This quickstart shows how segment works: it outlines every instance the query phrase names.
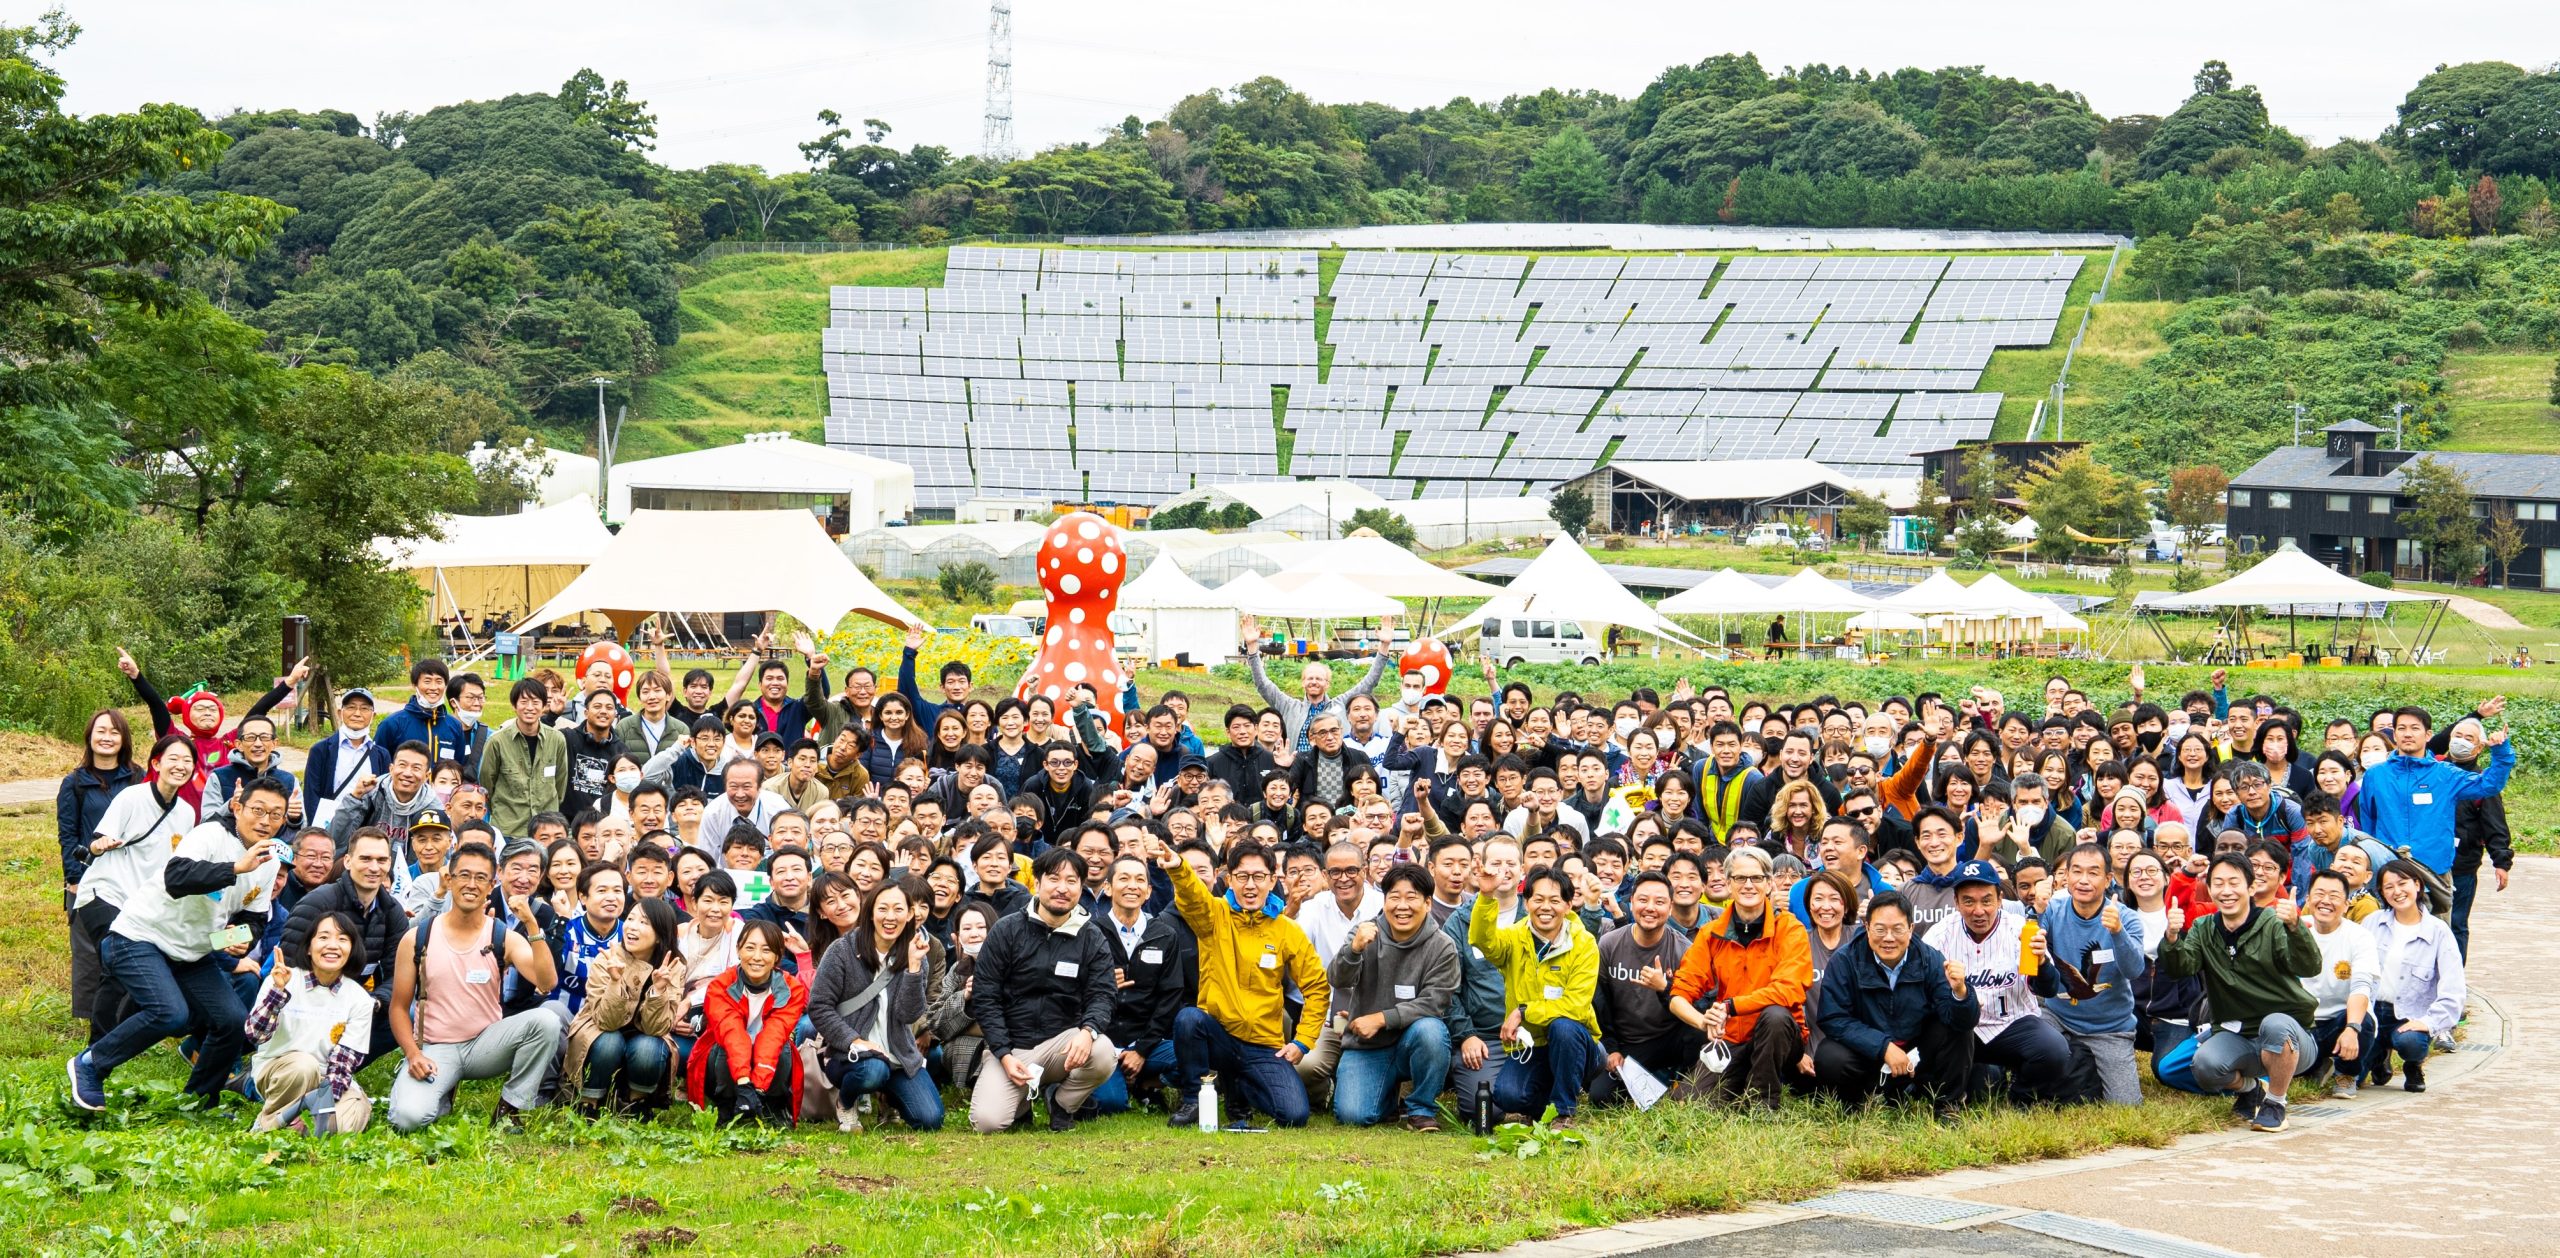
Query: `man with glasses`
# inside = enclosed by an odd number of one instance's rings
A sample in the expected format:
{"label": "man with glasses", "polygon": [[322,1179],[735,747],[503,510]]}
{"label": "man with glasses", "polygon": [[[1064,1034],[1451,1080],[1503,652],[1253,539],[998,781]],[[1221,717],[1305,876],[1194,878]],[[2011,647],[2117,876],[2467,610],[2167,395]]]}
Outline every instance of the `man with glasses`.
{"label": "man with glasses", "polygon": [[1308,744],[1288,771],[1294,795],[1298,800],[1321,802],[1339,810],[1351,798],[1350,781],[1361,769],[1372,769],[1369,755],[1345,744],[1343,719],[1338,711],[1322,711],[1309,716],[1306,723]]}
{"label": "man with glasses", "polygon": [[349,975],[375,996],[376,1012],[365,1065],[396,1048],[389,1025],[388,998],[391,954],[409,927],[410,918],[390,890],[395,853],[387,833],[371,826],[352,835],[338,877],[303,896],[282,926],[277,938],[276,965],[309,970],[308,943],[319,922],[332,913],[345,913],[359,925],[357,942],[366,963]]}
{"label": "man with glasses", "polygon": [[1899,892],[1886,892],[1869,900],[1863,933],[1836,952],[1823,974],[1817,1005],[1823,1037],[1814,1050],[1817,1085],[1853,1105],[1880,1091],[1890,1097],[1917,1094],[1929,1098],[1938,1119],[1950,1119],[1960,1107],[1972,1064],[1973,1026],[1980,1011],[1963,972],[1927,945],[1913,940],[1911,907]]}
{"label": "man with glasses", "polygon": [[487,909],[497,882],[497,856],[485,843],[463,843],[448,859],[444,880],[451,907],[414,925],[392,949],[393,972],[390,1029],[405,1061],[395,1077],[388,1104],[393,1129],[407,1134],[434,1123],[448,1111],[462,1082],[504,1076],[507,1081],[490,1120],[492,1127],[508,1126],[518,1114],[539,1104],[540,1087],[559,1049],[564,1029],[561,1019],[545,1007],[509,1014],[503,1008],[504,974],[519,973],[538,991],[549,993],[558,977],[553,952],[538,932],[529,898],[510,904],[512,923],[496,920]]}
{"label": "man with glasses", "polygon": [[[1282,898],[1277,894],[1275,859],[1267,847],[1239,839],[1224,853],[1226,895],[1217,897],[1168,844],[1150,835],[1147,854],[1173,879],[1176,909],[1199,941],[1199,1004],[1176,1015],[1173,1030],[1177,1062],[1174,1083],[1182,1099],[1168,1126],[1196,1126],[1203,1075],[1213,1072],[1251,1108],[1267,1113],[1282,1127],[1301,1127],[1308,1121],[1309,1101],[1296,1068],[1327,1024],[1330,989],[1325,969],[1299,924],[1284,915]],[[1295,1024],[1288,1019],[1285,996],[1293,984],[1305,1000]]]}
{"label": "man with glasses", "polygon": [[276,753],[278,741],[274,720],[266,715],[253,713],[241,719],[235,730],[236,745],[227,762],[210,774],[204,797],[203,810],[211,812],[238,793],[243,782],[260,777],[271,777],[283,783],[289,798],[287,824],[299,824],[303,815],[303,804],[295,775],[285,767]]}
{"label": "man with glasses", "polygon": [[1715,1095],[1727,1099],[1748,1095],[1769,1111],[1778,1108],[1785,1083],[1803,1053],[1805,991],[1813,983],[1808,932],[1796,915],[1770,913],[1771,858],[1762,848],[1747,846],[1730,849],[1726,858],[1733,903],[1695,939],[1671,984],[1670,1014],[1713,1041],[1723,1041],[1731,1057],[1714,1084]]}
{"label": "man with glasses", "polygon": [[2240,804],[2225,818],[2221,833],[2237,833],[2249,842],[2270,841],[2279,845],[2287,856],[2283,863],[2288,877],[2297,865],[2308,863],[2308,830],[2300,805],[2291,799],[2275,795],[2268,769],[2254,761],[2242,761],[2229,769]]}
{"label": "man with glasses", "polygon": [[1044,820],[1039,837],[1044,843],[1054,845],[1091,819],[1094,809],[1095,785],[1080,774],[1080,757],[1073,746],[1061,741],[1052,743],[1044,753],[1042,777],[1027,789],[1042,805]]}

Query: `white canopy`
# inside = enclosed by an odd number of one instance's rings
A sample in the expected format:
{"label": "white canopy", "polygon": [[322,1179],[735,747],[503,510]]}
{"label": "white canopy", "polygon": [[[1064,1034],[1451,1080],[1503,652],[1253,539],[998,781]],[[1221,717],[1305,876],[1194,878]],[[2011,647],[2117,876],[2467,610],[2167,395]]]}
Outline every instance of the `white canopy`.
{"label": "white canopy", "polygon": [[1226,590],[1212,591],[1189,576],[1171,556],[1161,556],[1120,590],[1117,607],[1123,610],[1189,609],[1218,609],[1232,611],[1238,606]]}
{"label": "white canopy", "polygon": [[1769,591],[1768,587],[1730,567],[1726,567],[1713,574],[1699,585],[1673,595],[1658,604],[1658,610],[1668,613],[1705,615],[1724,615],[1740,610],[1742,601],[1763,599]]}
{"label": "white canopy", "polygon": [[[1238,599],[1240,609],[1254,614],[1306,620],[1365,619],[1401,614],[1404,609],[1402,602],[1366,588],[1341,575],[1329,572],[1317,574],[1292,588],[1284,588],[1275,580],[1251,574],[1230,583],[1220,591]],[[1234,588],[1249,581],[1255,583],[1244,595],[1233,594]]]}
{"label": "white canopy", "polygon": [[1865,612],[1877,608],[1877,602],[1823,576],[1808,566],[1776,587],[1764,592],[1769,604],[1764,610],[1788,612],[1815,613]]}
{"label": "white canopy", "polygon": [[1239,642],[1237,609],[1226,592],[1208,590],[1183,571],[1171,555],[1162,555],[1121,589],[1117,607],[1144,623],[1145,657],[1156,661],[1185,655],[1196,664],[1225,659]]}
{"label": "white canopy", "polygon": [[444,516],[435,521],[442,538],[375,539],[374,549],[390,566],[410,572],[429,596],[430,617],[439,622],[513,617],[560,592],[608,547],[613,538],[597,517],[592,497],[577,493],[556,505],[503,516]]}
{"label": "white canopy", "polygon": [[780,610],[819,633],[831,632],[847,614],[858,613],[901,627],[924,623],[872,583],[828,537],[821,523],[806,511],[669,511],[637,509],[610,545],[585,572],[523,623],[538,626],[589,611],[603,611],[620,635],[628,636],[646,616],[658,612],[712,613]]}
{"label": "white canopy", "polygon": [[1927,628],[1927,620],[1913,614],[1880,607],[1876,610],[1859,614],[1846,621],[1846,627],[1855,630],[1878,631],[1915,631]]}
{"label": "white canopy", "polygon": [[1503,592],[1500,587],[1433,565],[1407,549],[1377,536],[1356,536],[1332,541],[1299,543],[1305,552],[1269,580],[1273,586],[1285,590],[1297,590],[1331,573],[1372,592],[1393,598],[1492,597]]}
{"label": "white canopy", "polygon": [[2212,586],[2151,601],[2147,606],[2169,609],[2197,609],[2227,607],[2281,608],[2385,603],[2445,601],[2444,595],[2379,588],[2345,576],[2288,545],[2247,570]]}
{"label": "white canopy", "polygon": [[1683,642],[1696,642],[1696,638],[1643,601],[1610,576],[1570,535],[1560,534],[1499,595],[1478,609],[1461,615],[1440,631],[1443,637],[1480,627],[1484,621],[1501,617],[1534,614],[1590,624],[1618,625]]}
{"label": "white canopy", "polygon": [[1939,568],[1918,584],[1882,599],[1879,605],[1890,610],[1918,615],[1926,615],[1961,611],[1974,605],[1965,587],[1953,579],[1944,568]]}

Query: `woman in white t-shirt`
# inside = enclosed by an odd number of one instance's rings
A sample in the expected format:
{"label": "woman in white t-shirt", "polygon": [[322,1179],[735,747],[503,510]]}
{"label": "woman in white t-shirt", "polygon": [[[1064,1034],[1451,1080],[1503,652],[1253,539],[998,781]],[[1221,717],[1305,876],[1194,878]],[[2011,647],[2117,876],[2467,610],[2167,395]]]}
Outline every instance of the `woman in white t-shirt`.
{"label": "woman in white t-shirt", "polygon": [[365,967],[360,926],[345,912],[330,912],[314,924],[308,946],[309,972],[279,965],[268,975],[247,1016],[244,1035],[256,1048],[250,1071],[264,1105],[252,1129],[267,1133],[308,1116],[314,1134],[355,1134],[368,1126],[373,1102],[354,1078],[368,1051],[375,998],[350,974]]}
{"label": "woman in white t-shirt", "polygon": [[[198,824],[198,806],[181,794],[193,782],[197,761],[193,743],[184,735],[168,735],[154,743],[143,778],[116,794],[103,814],[86,850],[88,863],[75,892],[73,913],[90,938],[102,941],[136,888],[157,884],[162,869],[179,840]],[[84,1005],[92,1011],[93,1039],[116,1023],[119,987],[101,966],[81,976],[93,986]]]}

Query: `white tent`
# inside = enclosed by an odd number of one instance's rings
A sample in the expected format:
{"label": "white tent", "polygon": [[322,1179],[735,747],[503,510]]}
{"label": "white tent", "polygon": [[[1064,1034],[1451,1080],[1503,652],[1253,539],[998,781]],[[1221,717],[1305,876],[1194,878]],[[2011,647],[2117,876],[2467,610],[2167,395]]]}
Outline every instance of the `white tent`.
{"label": "white tent", "polygon": [[1317,541],[1300,543],[1303,552],[1286,568],[1270,577],[1271,584],[1283,590],[1299,589],[1327,575],[1336,575],[1373,592],[1394,598],[1493,597],[1502,592],[1500,587],[1433,565],[1404,548],[1377,536],[1356,536],[1328,542]]}
{"label": "white tent", "polygon": [[1894,611],[1918,615],[1942,614],[1968,609],[1974,605],[1965,587],[1953,579],[1942,567],[1918,584],[1880,600],[1880,607]]}
{"label": "white tent", "polygon": [[2370,586],[2335,571],[2288,544],[2246,571],[2208,587],[2151,601],[2146,606],[2161,609],[2184,610],[2234,607],[2322,609],[2373,603],[2444,602],[2447,596]]}
{"label": "white tent", "polygon": [[631,519],[633,508],[689,510],[756,510],[788,507],[840,518],[839,531],[856,534],[890,520],[913,518],[915,474],[907,465],[796,439],[782,433],[751,433],[737,443],[617,465],[612,469],[607,517],[616,520]]}
{"label": "white tent", "polygon": [[1151,564],[1120,591],[1117,608],[1142,620],[1146,658],[1157,661],[1186,655],[1194,663],[1214,662],[1232,653],[1239,639],[1237,607],[1224,592],[1209,590],[1187,575],[1169,555]]}
{"label": "white tent", "polygon": [[542,625],[590,611],[605,613],[619,636],[628,637],[649,614],[660,612],[711,613],[774,611],[787,613],[819,634],[833,631],[846,614],[859,613],[900,627],[924,623],[875,586],[831,540],[817,519],[805,511],[643,511],[636,510],[603,554],[580,576],[523,622]]}
{"label": "white tent", "polygon": [[1475,611],[1464,614],[1441,629],[1442,638],[1479,628],[1488,619],[1532,614],[1570,620],[1587,625],[1617,625],[1691,644],[1698,640],[1613,579],[1570,535],[1559,534],[1499,595]]}
{"label": "white tent", "polygon": [[1807,567],[1765,593],[1769,604],[1765,610],[1815,614],[1864,612],[1877,608],[1877,602],[1823,576],[1813,568]]}
{"label": "white tent", "polygon": [[1880,608],[1851,617],[1846,623],[1846,627],[1853,630],[1902,632],[1924,630],[1928,622],[1918,615],[1879,607]]}
{"label": "white tent", "polygon": [[485,617],[509,619],[544,602],[569,584],[610,545],[612,537],[597,517],[592,497],[579,493],[556,505],[504,516],[443,516],[435,521],[442,538],[375,539],[374,548],[391,566],[410,572],[430,596],[430,617],[440,623],[451,623],[458,614],[474,622]]}
{"label": "white tent", "polygon": [[[1366,619],[1401,614],[1405,608],[1400,601],[1366,588],[1336,573],[1321,573],[1293,588],[1283,587],[1274,579],[1253,578],[1260,588],[1249,592],[1254,601],[1238,603],[1241,609],[1259,615],[1305,620]],[[1243,577],[1229,586],[1243,583]]]}
{"label": "white tent", "polygon": [[1723,616],[1742,609],[1740,603],[1765,597],[1769,588],[1728,566],[1713,574],[1700,584],[1662,600],[1657,610],[1668,613]]}

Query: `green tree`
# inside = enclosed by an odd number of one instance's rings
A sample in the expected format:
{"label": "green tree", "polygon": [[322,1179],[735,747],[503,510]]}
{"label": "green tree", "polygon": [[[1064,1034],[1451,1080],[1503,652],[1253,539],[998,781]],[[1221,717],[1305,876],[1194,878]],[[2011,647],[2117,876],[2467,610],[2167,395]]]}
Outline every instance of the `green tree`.
{"label": "green tree", "polygon": [[2528,77],[2524,70],[2506,62],[2474,62],[2457,65],[2439,65],[2412,87],[2398,107],[2396,123],[2385,133],[2385,141],[2423,161],[2464,172],[2480,167],[2490,141],[2488,119]]}
{"label": "green tree", "polygon": [[1346,532],[1365,528],[1376,532],[1382,539],[1411,550],[1416,544],[1415,528],[1402,515],[1382,506],[1357,509],[1348,519]]}
{"label": "green tree", "polygon": [[[2199,165],[2227,147],[2256,148],[2267,141],[2269,129],[2266,107],[2255,86],[2236,90],[2201,91],[2162,122],[2141,150],[2138,167],[2141,178],[2152,179]],[[2199,74],[2200,86],[2212,76]],[[2209,70],[2220,63],[2208,63]]]}
{"label": "green tree", "polygon": [[1890,525],[1890,509],[1882,499],[1866,492],[1853,490],[1846,505],[1839,510],[1836,520],[1839,530],[1857,540],[1862,551],[1867,549],[1872,542],[1884,536]]}
{"label": "green tree", "polygon": [[66,115],[61,108],[65,81],[41,59],[70,47],[79,29],[55,10],[31,26],[0,26],[0,240],[0,506],[30,513],[41,533],[92,524],[132,503],[142,486],[116,462],[123,451],[102,416],[103,385],[94,367],[99,346],[121,310],[181,302],[185,292],[165,273],[191,260],[211,257],[248,258],[276,236],[289,212],[271,201],[219,191],[191,197],[154,186],[177,175],[212,165],[231,141],[188,108],[153,104],[131,114]]}
{"label": "green tree", "polygon": [[2139,531],[2148,515],[2141,484],[2097,462],[2084,447],[2042,461],[2018,479],[2016,490],[2038,527],[2037,550],[2048,554],[2068,555],[2079,545],[2068,534],[2072,530],[2099,536],[2125,536]]}
{"label": "green tree", "polygon": [[2331,235],[2348,235],[2362,230],[2368,224],[2363,204],[2353,193],[2339,192],[2330,197],[2322,212],[2322,223]]}
{"label": "green tree", "polygon": [[2507,584],[2509,566],[2526,549],[2527,539],[2511,507],[2501,506],[2489,515],[2482,539],[2486,553],[2496,567],[2498,584],[2503,587]]}
{"label": "green tree", "polygon": [[1520,191],[1567,221],[1579,221],[1608,201],[1611,192],[1605,161],[1579,126],[1561,127],[1532,155],[1528,170],[1519,178]]}
{"label": "green tree", "polygon": [[2429,576],[2457,584],[2465,582],[2480,565],[2482,551],[2478,517],[2474,515],[2474,498],[2467,479],[2456,468],[2425,454],[2403,465],[2398,496],[2406,505],[2397,518],[2403,533],[2424,545]]}
{"label": "green tree", "polygon": [[2215,524],[2223,519],[2225,512],[2222,497],[2228,485],[2229,475],[2219,466],[2205,464],[2179,468],[2171,474],[2164,497],[2163,510],[2168,522],[2181,531],[2185,551],[2191,553],[2199,549]]}
{"label": "green tree", "polygon": [[2479,138],[2482,164],[2495,173],[2535,176],[2546,180],[2560,179],[2560,128],[2551,121],[2560,117],[2560,73],[2546,73],[2528,77],[2511,88],[2480,123]]}
{"label": "green tree", "polygon": [[1549,515],[1567,535],[1579,541],[1584,537],[1592,522],[1593,502],[1587,491],[1578,486],[1560,489],[1551,498]]}
{"label": "green tree", "polygon": [[1776,169],[1814,173],[1850,172],[1884,178],[1903,175],[1918,165],[1927,148],[1927,139],[1915,128],[1866,101],[1839,97],[1825,102],[1777,155]]}
{"label": "green tree", "polygon": [[982,561],[972,559],[964,562],[944,565],[936,573],[936,589],[947,602],[974,606],[992,604],[996,594],[998,575],[992,567]]}
{"label": "green tree", "polygon": [[655,116],[647,112],[646,103],[631,98],[626,80],[614,80],[608,88],[601,76],[591,69],[583,67],[563,83],[557,97],[579,125],[594,127],[623,147],[637,151],[652,151],[657,133]]}

